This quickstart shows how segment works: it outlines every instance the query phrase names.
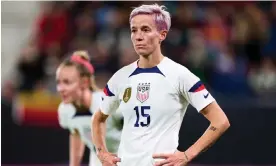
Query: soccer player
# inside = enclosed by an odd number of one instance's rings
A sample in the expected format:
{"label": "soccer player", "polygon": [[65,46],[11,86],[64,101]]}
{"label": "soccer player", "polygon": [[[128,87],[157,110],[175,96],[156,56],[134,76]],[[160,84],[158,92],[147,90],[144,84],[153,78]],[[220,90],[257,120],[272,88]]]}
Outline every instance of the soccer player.
{"label": "soccer player", "polygon": [[[169,12],[165,11],[164,6],[155,5],[142,5],[136,8],[131,12],[129,20],[130,22],[131,38],[135,51],[140,56],[138,60],[122,68],[115,73],[108,82],[104,90],[105,96],[100,110],[95,113],[93,124],[93,138],[96,148],[97,154],[104,166],[118,165],[123,166],[182,166],[193,160],[196,156],[207,148],[225,132],[230,125],[228,119],[213,97],[207,90],[200,79],[183,66],[173,61],[161,53],[161,44],[165,39],[171,25],[171,20]],[[180,127],[187,108],[190,103],[193,107],[210,121],[210,125],[206,131],[192,146],[185,150],[178,146],[178,136]],[[104,127],[107,117],[118,109],[123,112],[124,122],[118,156],[109,153],[105,146],[104,137]]]}
{"label": "soccer player", "polygon": [[[92,142],[91,133],[91,122],[92,114],[98,109],[103,96],[103,92],[99,90],[94,79],[94,68],[90,63],[88,54],[84,51],[77,51],[68,59],[63,62],[58,68],[56,74],[57,85],[57,89],[60,94],[62,98],[62,103],[60,103],[58,110],[58,117],[60,125],[65,129],[69,129],[70,133],[70,166],[80,166],[82,159],[84,153],[85,145],[91,150],[89,166],[98,166],[102,165],[97,156],[96,155],[94,146]],[[114,143],[119,143],[118,137],[120,136],[120,131],[113,128],[110,124],[108,130],[110,135],[108,135],[108,140],[113,140]]]}

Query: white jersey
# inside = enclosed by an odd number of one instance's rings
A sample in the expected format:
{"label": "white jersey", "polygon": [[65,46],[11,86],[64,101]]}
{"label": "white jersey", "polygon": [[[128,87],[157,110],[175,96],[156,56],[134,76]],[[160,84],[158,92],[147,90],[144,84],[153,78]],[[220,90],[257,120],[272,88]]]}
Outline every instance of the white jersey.
{"label": "white jersey", "polygon": [[[85,144],[91,151],[90,156],[90,166],[101,166],[101,163],[97,157],[96,154],[92,140],[91,135],[92,115],[99,109],[102,98],[104,94],[101,92],[93,92],[92,95],[92,103],[90,108],[89,111],[83,112],[77,112],[75,107],[71,104],[67,104],[63,103],[60,104],[58,110],[58,115],[59,123],[62,128],[69,129],[71,133],[75,133],[77,131],[80,135],[81,139]],[[114,118],[110,118],[110,119],[107,124],[107,141],[111,141],[113,147],[108,146],[110,147],[108,148],[114,151],[115,150],[119,143],[120,137],[120,131],[116,129],[112,126],[113,124]]]}
{"label": "white jersey", "polygon": [[184,115],[189,104],[196,108],[198,112],[215,100],[205,88],[200,79],[183,66],[165,57],[156,67],[143,69],[137,66],[137,61],[129,65],[124,67],[115,73],[109,81],[104,89],[105,95],[103,102],[101,106],[101,111],[105,114],[110,114],[118,109],[123,114],[124,120],[124,124],[118,154],[121,160],[120,166],[152,166],[155,162],[152,156],[155,153],[172,153],[177,149],[178,143],[178,136]]}

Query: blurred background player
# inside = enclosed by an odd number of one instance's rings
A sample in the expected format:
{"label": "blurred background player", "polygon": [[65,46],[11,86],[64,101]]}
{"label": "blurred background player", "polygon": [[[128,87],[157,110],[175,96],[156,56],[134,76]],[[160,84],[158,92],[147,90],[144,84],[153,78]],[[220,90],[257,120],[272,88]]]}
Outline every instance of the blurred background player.
{"label": "blurred background player", "polygon": [[[90,150],[90,159],[89,166],[100,166],[101,164],[98,159],[95,153],[94,147],[91,138],[91,121],[93,113],[97,110],[102,99],[102,93],[96,84],[94,77],[94,67],[90,64],[89,57],[87,52],[81,51],[76,51],[70,58],[66,60],[58,67],[56,75],[57,85],[57,89],[60,94],[62,98],[62,102],[59,106],[58,110],[59,122],[62,127],[70,130],[70,166],[80,166],[85,148],[85,144]],[[111,132],[115,129],[112,129],[109,122],[109,126],[108,133],[109,141],[112,140],[116,147],[116,141],[119,141],[120,136],[118,132]]]}
{"label": "blurred background player", "polygon": [[[96,148],[97,153],[104,166],[112,166],[117,164],[123,166],[184,166],[212,144],[227,130],[230,125],[228,119],[220,107],[212,96],[207,90],[199,78],[192,73],[185,67],[162,55],[161,50],[161,43],[165,40],[171,25],[170,13],[165,10],[165,6],[155,5],[142,5],[136,8],[131,12],[130,17],[131,38],[135,51],[140,56],[138,60],[122,68],[114,74],[107,84],[104,91],[105,95],[101,108],[95,115],[93,123],[93,138]],[[178,143],[186,140],[178,140],[180,127],[189,103],[210,122],[210,125],[203,135],[191,146],[187,149],[180,148]],[[123,128],[121,142],[118,152],[118,158],[110,154],[105,146],[103,129],[106,119],[118,108],[123,114],[125,123]],[[155,160],[161,158],[161,161]]]}

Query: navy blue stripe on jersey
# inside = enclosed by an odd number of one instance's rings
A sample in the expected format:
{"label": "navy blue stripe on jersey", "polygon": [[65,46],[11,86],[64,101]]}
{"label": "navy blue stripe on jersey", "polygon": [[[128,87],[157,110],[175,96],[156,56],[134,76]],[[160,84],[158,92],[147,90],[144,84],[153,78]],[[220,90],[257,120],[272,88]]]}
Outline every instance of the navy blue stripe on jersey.
{"label": "navy blue stripe on jersey", "polygon": [[109,89],[108,85],[106,85],[103,91],[104,92],[106,96],[115,96]]}
{"label": "navy blue stripe on jersey", "polygon": [[129,77],[140,74],[145,73],[155,73],[163,75],[165,78],[165,75],[161,72],[157,66],[150,68],[136,68],[135,70]]}
{"label": "navy blue stripe on jersey", "polygon": [[205,89],[205,88],[204,84],[200,81],[199,81],[191,87],[189,91],[190,92],[198,92]]}

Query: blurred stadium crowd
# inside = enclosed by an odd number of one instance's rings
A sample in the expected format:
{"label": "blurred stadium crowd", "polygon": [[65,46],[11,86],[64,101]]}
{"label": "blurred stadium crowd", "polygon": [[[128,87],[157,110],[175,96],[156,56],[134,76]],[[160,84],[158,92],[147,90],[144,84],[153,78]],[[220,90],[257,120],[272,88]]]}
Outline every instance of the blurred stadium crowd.
{"label": "blurred stadium crowd", "polygon": [[[258,96],[265,97],[275,95],[276,89],[276,2],[162,2],[158,1],[167,7],[172,16],[172,27],[163,45],[163,54],[187,67],[204,81],[207,86],[214,92],[229,96],[233,95],[246,96]],[[41,11],[34,24],[34,31],[29,41],[25,45],[18,60],[16,71],[10,83],[6,83],[2,91],[7,99],[19,91],[30,91],[42,88],[55,92],[55,69],[62,60],[73,51],[81,49],[88,50],[92,59],[92,63],[96,69],[96,79],[99,86],[103,87],[112,74],[123,66],[135,61],[138,57],[134,51],[130,38],[129,21],[129,14],[133,7],[139,6],[142,2],[83,2],[72,1],[68,2],[42,2]],[[157,2],[144,2],[151,4]]]}

